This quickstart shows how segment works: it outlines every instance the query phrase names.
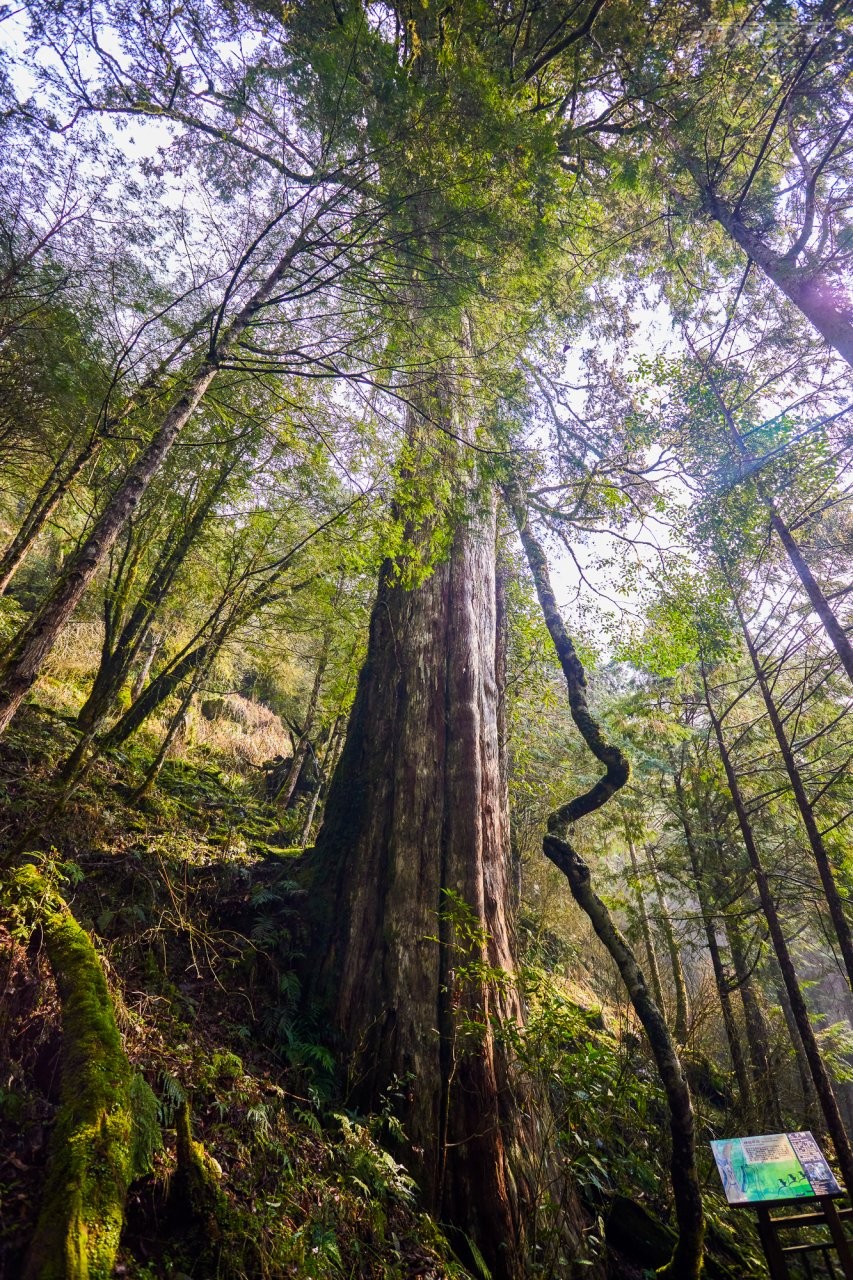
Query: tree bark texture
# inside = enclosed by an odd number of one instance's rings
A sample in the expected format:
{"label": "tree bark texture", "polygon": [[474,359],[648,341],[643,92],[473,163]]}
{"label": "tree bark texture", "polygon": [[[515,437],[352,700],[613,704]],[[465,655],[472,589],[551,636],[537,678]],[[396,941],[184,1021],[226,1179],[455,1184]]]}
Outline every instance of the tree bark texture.
{"label": "tree bark texture", "polygon": [[411,1164],[432,1211],[475,1241],[496,1278],[524,1275],[525,1222],[553,1187],[542,1185],[541,1140],[497,1028],[524,1020],[514,981],[515,945],[507,908],[511,900],[508,816],[496,667],[500,626],[496,608],[496,529],[494,502],[490,500],[458,527],[449,556],[418,588],[405,590],[385,564],[370,624],[369,645],[341,758],[330,787],[323,824],[308,864],[316,910],[308,992],[328,1010],[349,1058],[349,1096],[363,1109],[377,1109],[391,1096],[410,1144]]}
{"label": "tree bark texture", "polygon": [[157,1103],[143,1082],[135,1090],[134,1075],[123,1048],[101,963],[89,937],[34,866],[26,865],[12,873],[10,888],[42,930],[62,1009],[61,1091],[60,1104],[50,1142],[42,1205],[24,1269],[25,1280],[108,1280],[112,1276],[124,1217],[127,1192],[133,1177],[146,1170],[149,1157],[137,1119],[143,1105],[149,1118]]}

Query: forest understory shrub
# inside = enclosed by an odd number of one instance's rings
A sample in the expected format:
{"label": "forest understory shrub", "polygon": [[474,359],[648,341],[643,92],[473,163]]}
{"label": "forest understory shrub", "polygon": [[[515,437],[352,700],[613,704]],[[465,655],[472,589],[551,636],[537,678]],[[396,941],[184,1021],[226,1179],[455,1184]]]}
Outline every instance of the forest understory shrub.
{"label": "forest understory shrub", "polygon": [[[281,1275],[331,1277],[463,1276],[437,1226],[418,1210],[418,1195],[399,1160],[384,1149],[394,1112],[362,1118],[339,1110],[334,1059],[319,1028],[300,1017],[294,951],[300,894],[288,851],[240,835],[243,825],[259,833],[268,819],[250,790],[224,796],[209,765],[183,760],[163,775],[158,803],[140,810],[123,808],[121,764],[105,765],[44,837],[51,851],[44,865],[65,867],[74,914],[97,941],[129,1062],[157,1096],[164,1147],[154,1158],[154,1172],[131,1185],[118,1266],[132,1280],[161,1280],[179,1269],[192,1276],[199,1257],[226,1280]],[[665,1153],[660,1138],[666,1115],[650,1062],[634,1029],[593,1000],[581,1005],[564,984],[540,968],[524,971],[531,1024],[512,1050],[550,1096],[560,1151],[588,1206],[589,1224],[581,1260],[630,1276],[607,1246],[607,1219],[622,1195],[658,1220],[669,1217]],[[42,1192],[46,1141],[56,1112],[60,1026],[54,985],[37,942],[29,946],[4,934],[4,1090],[0,1103],[0,1135],[12,1158],[3,1166],[0,1276],[12,1280],[34,1227],[34,1209]],[[1,787],[18,796],[23,770],[35,781],[63,749],[54,714],[34,708],[2,747]],[[177,1123],[183,1107],[190,1120],[194,1148],[201,1145],[211,1195],[193,1224],[176,1208]],[[31,821],[36,789],[14,809],[6,840]],[[742,1275],[752,1274],[749,1252],[739,1252]],[[721,1258],[734,1248],[720,1227]]]}

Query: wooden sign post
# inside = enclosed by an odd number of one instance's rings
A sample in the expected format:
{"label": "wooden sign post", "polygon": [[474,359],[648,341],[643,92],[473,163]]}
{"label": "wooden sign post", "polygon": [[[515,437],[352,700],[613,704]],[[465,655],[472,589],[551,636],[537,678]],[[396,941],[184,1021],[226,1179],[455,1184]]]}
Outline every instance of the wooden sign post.
{"label": "wooden sign post", "polygon": [[[844,1232],[843,1221],[853,1217],[853,1208],[837,1209],[833,1200],[843,1194],[823,1154],[811,1133],[805,1131],[714,1141],[711,1145],[728,1203],[734,1207],[753,1207],[757,1210],[758,1231],[772,1280],[789,1280],[788,1259],[802,1258],[808,1273],[812,1274],[811,1257],[818,1254],[826,1264],[830,1277],[837,1274],[831,1255],[836,1256],[845,1280],[853,1280],[853,1247]],[[780,1232],[826,1226],[830,1238],[783,1244]],[[812,1202],[816,1207],[805,1213],[773,1216],[769,1206],[782,1206],[801,1201]]]}

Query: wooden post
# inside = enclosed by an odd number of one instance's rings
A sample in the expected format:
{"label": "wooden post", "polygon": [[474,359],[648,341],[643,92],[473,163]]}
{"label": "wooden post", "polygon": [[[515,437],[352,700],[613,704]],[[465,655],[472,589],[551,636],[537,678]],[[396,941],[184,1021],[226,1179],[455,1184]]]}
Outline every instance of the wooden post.
{"label": "wooden post", "polygon": [[771,1280],[789,1280],[789,1274],[785,1258],[779,1241],[774,1222],[767,1207],[763,1206],[757,1206],[758,1231],[768,1265]]}
{"label": "wooden post", "polygon": [[853,1253],[850,1242],[844,1232],[843,1227],[833,1200],[828,1197],[819,1197],[819,1202],[823,1210],[830,1233],[841,1263],[842,1270],[846,1280],[853,1280]]}

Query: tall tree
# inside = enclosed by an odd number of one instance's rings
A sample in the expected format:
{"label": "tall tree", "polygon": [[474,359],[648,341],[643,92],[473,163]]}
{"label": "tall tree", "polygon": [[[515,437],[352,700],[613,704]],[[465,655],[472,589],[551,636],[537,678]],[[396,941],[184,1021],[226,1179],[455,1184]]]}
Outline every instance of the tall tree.
{"label": "tall tree", "polygon": [[463,509],[448,552],[423,583],[409,590],[386,562],[371,620],[369,643],[344,748],[327,797],[324,819],[310,862],[312,874],[311,992],[330,1011],[346,1051],[351,1095],[363,1108],[377,1107],[389,1092],[403,1095],[399,1113],[430,1208],[474,1238],[495,1276],[517,1276],[525,1271],[525,1233],[539,1197],[551,1196],[563,1206],[569,1231],[577,1231],[577,1205],[553,1177],[522,1082],[515,1074],[499,1027],[522,1022],[511,911],[510,856],[500,684],[501,619],[496,570],[495,496],[474,480],[467,483]]}

